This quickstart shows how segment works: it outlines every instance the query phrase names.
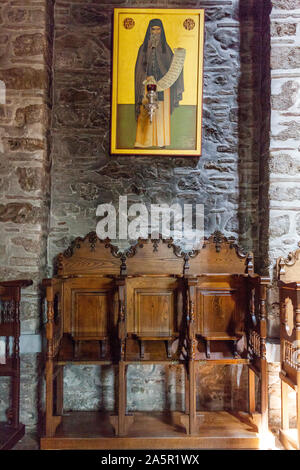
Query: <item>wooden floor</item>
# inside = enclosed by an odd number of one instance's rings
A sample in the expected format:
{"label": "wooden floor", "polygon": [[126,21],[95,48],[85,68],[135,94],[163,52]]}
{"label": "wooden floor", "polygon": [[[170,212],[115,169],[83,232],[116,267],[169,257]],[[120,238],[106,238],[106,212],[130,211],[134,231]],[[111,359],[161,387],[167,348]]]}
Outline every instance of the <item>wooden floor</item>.
{"label": "wooden floor", "polygon": [[116,437],[107,415],[95,412],[73,412],[63,418],[62,422],[57,431],[55,437],[41,439],[41,449],[176,449],[259,449],[259,437],[254,427],[250,426],[246,421],[242,422],[237,415],[223,411],[219,412],[199,412],[202,424],[198,434],[194,436],[188,436],[180,423],[180,417],[181,413],[177,412],[164,414],[160,413],[134,413],[135,419],[126,437]]}
{"label": "wooden floor", "polygon": [[25,426],[21,423],[17,429],[15,429],[5,423],[0,423],[0,450],[9,450],[24,436],[25,430]]}

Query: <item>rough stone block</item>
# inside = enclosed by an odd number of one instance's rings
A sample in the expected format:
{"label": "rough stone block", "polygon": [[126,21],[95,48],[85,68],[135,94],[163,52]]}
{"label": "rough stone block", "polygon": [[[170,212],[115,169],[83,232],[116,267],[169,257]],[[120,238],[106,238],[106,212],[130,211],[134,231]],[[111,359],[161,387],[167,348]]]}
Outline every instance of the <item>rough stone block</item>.
{"label": "rough stone block", "polygon": [[300,9],[300,0],[272,0],[272,4],[274,8],[283,10],[287,10]]}
{"label": "rough stone block", "polygon": [[44,150],[45,148],[45,144],[42,140],[38,139],[26,138],[4,138],[3,140],[7,145],[9,150],[13,152],[18,152],[22,151],[27,152],[33,152],[39,150]]}
{"label": "rough stone block", "polygon": [[271,97],[272,110],[286,110],[296,104],[298,96],[298,92],[300,87],[299,83],[293,80],[289,80],[284,83],[281,87],[280,93]]}
{"label": "rough stone block", "polygon": [[215,32],[214,37],[221,45],[222,49],[226,50],[230,49],[239,50],[239,42],[240,44],[239,32],[238,27],[236,30],[232,29],[228,30],[224,29],[220,29]]}
{"label": "rough stone block", "polygon": [[35,224],[41,221],[41,209],[29,203],[10,203],[6,204],[0,204],[0,222],[13,222],[19,224],[31,223]]}
{"label": "rough stone block", "polygon": [[46,73],[44,69],[36,69],[29,67],[12,67],[14,68],[4,69],[0,70],[0,80],[4,81],[7,89],[27,90],[36,89],[44,89],[47,82],[46,79]]}
{"label": "rough stone block", "polygon": [[279,184],[272,184],[270,188],[270,198],[274,200],[275,201],[290,201],[299,200],[300,198],[300,188],[284,186]]}
{"label": "rough stone block", "polygon": [[36,123],[43,123],[44,119],[44,106],[42,105],[31,105],[21,108],[16,109],[15,119],[17,127],[23,128],[26,125],[28,125]]}
{"label": "rough stone block", "polygon": [[299,162],[291,156],[287,154],[280,152],[275,153],[271,155],[270,164],[270,172],[273,173],[283,174],[290,175],[298,175],[300,172],[300,162]]}
{"label": "rough stone block", "polygon": [[71,17],[74,23],[75,24],[102,27],[100,26],[106,25],[110,18],[108,14],[104,13],[101,5],[73,5],[71,8]]}
{"label": "rough stone block", "polygon": [[18,23],[16,24],[22,23],[27,20],[29,15],[29,11],[24,8],[18,8],[20,7],[15,8],[11,7],[9,8],[8,8],[6,13],[7,19],[9,23]]}
{"label": "rough stone block", "polygon": [[271,22],[271,36],[273,37],[277,37],[292,36],[296,35],[297,23],[287,23],[275,22]]}
{"label": "rough stone block", "polygon": [[271,48],[271,69],[291,69],[300,67],[300,47],[290,47],[286,46],[276,47],[275,46]]}
{"label": "rough stone block", "polygon": [[283,122],[279,123],[279,125],[284,126],[285,126],[285,129],[281,131],[276,135],[272,136],[274,140],[279,140],[284,141],[290,139],[292,139],[299,140],[300,136],[300,122],[298,122],[294,120],[295,121]]}
{"label": "rough stone block", "polygon": [[290,221],[288,213],[284,215],[271,218],[270,223],[270,234],[271,238],[276,238],[286,234],[289,232],[290,225]]}
{"label": "rough stone block", "polygon": [[13,237],[11,240],[12,243],[17,246],[21,246],[26,252],[33,253],[38,253],[40,248],[41,243],[40,240],[34,240],[31,238],[27,238],[20,236],[16,237]]}
{"label": "rough stone block", "polygon": [[18,167],[16,172],[18,177],[19,184],[22,189],[27,192],[46,189],[44,187],[44,169],[40,168],[24,168]]}
{"label": "rough stone block", "polygon": [[14,54],[17,56],[32,56],[42,54],[44,51],[45,45],[45,41],[44,36],[40,33],[36,33],[34,34],[24,34],[17,37],[13,43]]}

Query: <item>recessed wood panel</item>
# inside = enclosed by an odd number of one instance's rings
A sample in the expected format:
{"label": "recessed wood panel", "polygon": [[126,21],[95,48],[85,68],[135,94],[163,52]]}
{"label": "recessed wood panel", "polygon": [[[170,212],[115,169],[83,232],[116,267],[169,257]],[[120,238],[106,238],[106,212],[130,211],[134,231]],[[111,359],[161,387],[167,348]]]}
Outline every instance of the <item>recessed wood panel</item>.
{"label": "recessed wood panel", "polygon": [[178,331],[178,325],[181,321],[182,313],[182,298],[179,294],[180,290],[180,282],[177,278],[152,276],[150,277],[136,277],[128,279],[127,286],[127,332],[130,334],[143,334],[146,336],[150,334],[154,336],[169,336]]}
{"label": "recessed wood panel", "polygon": [[153,291],[135,290],[135,319],[136,333],[142,335],[167,336],[172,334],[174,319],[174,292],[171,291],[167,292],[163,291],[161,292]]}
{"label": "recessed wood panel", "polygon": [[[86,278],[77,277],[79,278],[72,278],[63,281],[63,293],[62,297],[64,314],[63,317],[63,329],[64,333],[71,334],[73,335],[75,330],[75,321],[76,311],[75,294],[87,294],[91,295],[109,293],[110,303],[110,309],[112,311],[115,303],[112,299],[115,290],[113,280],[105,277],[101,278],[92,277]],[[99,305],[95,299],[87,300],[89,299],[82,299],[83,304],[91,302],[89,310],[93,310],[96,302],[96,310],[99,309]],[[114,314],[111,311],[112,323],[115,322]],[[80,310],[84,312],[84,307]]]}
{"label": "recessed wood panel", "polygon": [[73,309],[73,335],[74,337],[88,340],[97,339],[107,336],[108,332],[108,322],[110,310],[110,291],[95,292],[83,290],[83,291],[72,291]]}
{"label": "recessed wood panel", "polygon": [[198,289],[197,308],[197,331],[199,334],[220,333],[234,334],[236,327],[237,314],[236,313],[236,302],[235,293],[231,291],[222,291],[202,290]]}

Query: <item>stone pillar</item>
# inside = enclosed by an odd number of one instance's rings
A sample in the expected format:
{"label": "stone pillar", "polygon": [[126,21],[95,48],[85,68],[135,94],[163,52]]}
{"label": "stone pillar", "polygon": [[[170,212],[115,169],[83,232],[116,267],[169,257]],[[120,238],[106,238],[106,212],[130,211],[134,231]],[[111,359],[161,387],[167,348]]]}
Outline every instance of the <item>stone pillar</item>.
{"label": "stone pillar", "polygon": [[[270,236],[269,249],[271,266],[273,266],[277,257],[286,256],[288,252],[295,249],[300,238],[300,193],[299,186],[300,156],[299,152],[300,124],[300,27],[299,23],[300,13],[300,0],[272,0],[273,8],[271,16],[271,56],[272,90],[271,107],[272,105],[271,124],[270,165]],[[272,321],[272,329],[274,335],[279,324],[278,316],[276,314]],[[278,310],[274,304],[275,314]]]}
{"label": "stone pillar", "polygon": [[264,200],[262,190],[264,186],[261,182],[267,179],[264,170],[263,162],[268,151],[269,135],[268,115],[270,108],[267,102],[269,98],[268,78],[269,74],[269,23],[270,1],[250,0],[246,2],[241,1],[239,5],[240,33],[240,53],[241,63],[239,84],[238,113],[239,159],[238,169],[239,179],[239,232],[240,244],[247,250],[253,250],[255,257],[255,269],[261,273],[264,268],[264,256],[263,235],[261,227],[264,226],[268,232],[268,205],[264,206],[264,212],[262,216],[262,204]]}
{"label": "stone pillar", "polygon": [[[272,0],[273,7],[271,15],[271,124],[269,169],[270,175],[270,185],[268,193],[270,207],[269,254],[269,262],[271,278],[274,274],[275,260],[281,255],[286,256],[288,252],[295,249],[300,238],[300,191],[299,186],[300,156],[299,152],[300,124],[300,34],[300,0]],[[278,376],[278,365],[270,363],[270,390],[270,424],[278,424],[280,416],[280,386]],[[270,293],[268,318],[269,322],[269,337],[275,340],[279,337],[279,315],[278,292],[275,280]]]}
{"label": "stone pillar", "polygon": [[37,392],[37,357],[32,346],[36,343],[41,326],[41,317],[40,286],[41,280],[46,274],[46,261],[47,233],[50,195],[49,156],[49,136],[48,131],[51,106],[51,88],[53,13],[53,0],[4,1],[0,8],[0,83],[1,87],[0,106],[0,166],[1,170],[0,185],[0,279],[31,278],[34,282],[33,287],[24,291],[21,313],[22,331],[21,344],[30,344],[32,354],[21,355],[21,421],[30,426],[36,424]]}

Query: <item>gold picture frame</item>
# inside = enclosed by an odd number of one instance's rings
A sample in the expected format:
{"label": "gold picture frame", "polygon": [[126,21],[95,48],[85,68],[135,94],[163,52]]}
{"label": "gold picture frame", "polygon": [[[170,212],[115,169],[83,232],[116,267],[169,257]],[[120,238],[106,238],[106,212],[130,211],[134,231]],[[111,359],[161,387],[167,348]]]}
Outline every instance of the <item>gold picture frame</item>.
{"label": "gold picture frame", "polygon": [[204,24],[204,9],[149,9],[115,8],[114,14],[113,68],[112,89],[111,154],[201,156],[203,70]]}

